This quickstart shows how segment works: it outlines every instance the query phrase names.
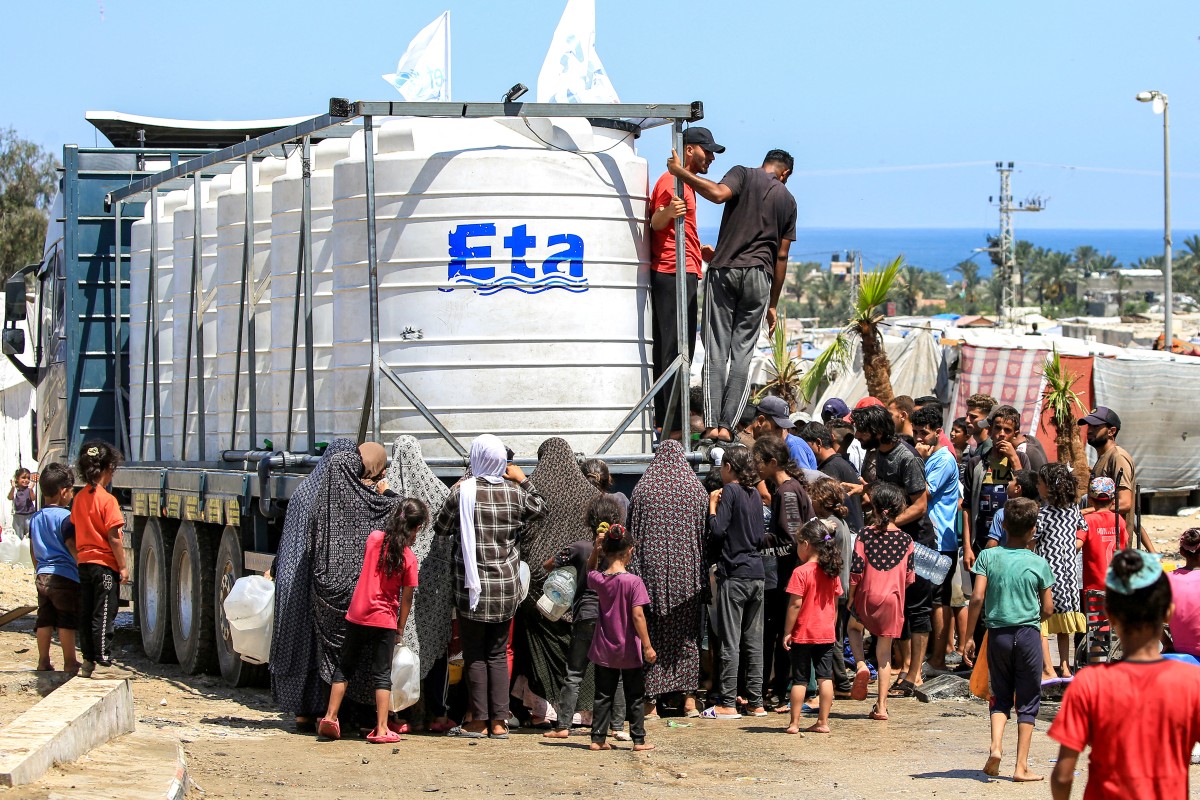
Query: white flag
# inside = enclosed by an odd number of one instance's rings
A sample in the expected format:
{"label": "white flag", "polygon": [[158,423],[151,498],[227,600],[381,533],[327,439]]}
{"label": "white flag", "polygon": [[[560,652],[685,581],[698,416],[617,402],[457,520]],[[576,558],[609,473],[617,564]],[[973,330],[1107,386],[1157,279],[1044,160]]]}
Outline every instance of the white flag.
{"label": "white flag", "polygon": [[418,33],[410,43],[397,65],[395,73],[386,74],[381,77],[394,87],[405,101],[447,101],[451,100],[450,40],[449,11],[446,11]]}
{"label": "white flag", "polygon": [[609,80],[595,48],[595,11],[594,0],[568,0],[538,77],[537,90],[537,103],[620,103],[619,97]]}

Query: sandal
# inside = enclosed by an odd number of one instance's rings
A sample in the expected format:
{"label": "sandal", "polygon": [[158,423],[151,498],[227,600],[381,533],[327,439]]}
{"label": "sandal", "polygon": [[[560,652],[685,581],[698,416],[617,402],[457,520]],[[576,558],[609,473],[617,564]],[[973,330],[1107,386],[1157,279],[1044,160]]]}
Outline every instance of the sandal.
{"label": "sandal", "polygon": [[[397,735],[401,735],[410,733],[410,726],[408,722],[404,721],[395,721],[389,720],[387,723],[387,727],[389,731]],[[368,741],[371,741],[370,737],[368,736]]]}
{"label": "sandal", "polygon": [[427,727],[427,731],[433,733],[445,733],[457,726],[451,719],[444,722],[432,722]]}
{"label": "sandal", "polygon": [[372,733],[366,737],[367,742],[374,744],[392,744],[402,741],[402,737],[393,730],[389,729],[387,733],[381,736],[377,736]]}
{"label": "sandal", "polygon": [[876,704],[872,706],[872,708],[868,715],[870,719],[878,721],[887,721],[889,718],[885,712],[881,714],[878,710],[878,705]]}
{"label": "sandal", "polygon": [[915,684],[907,680],[903,680],[891,688],[888,693],[888,698],[913,698],[915,691]]}
{"label": "sandal", "polygon": [[[509,739],[509,730],[507,726],[504,726],[503,732],[499,733],[488,732],[487,737],[488,739],[505,740]],[[553,725],[551,724],[551,729],[553,729]]]}
{"label": "sandal", "polygon": [[850,695],[853,700],[857,701],[861,701],[865,700],[868,694],[868,689],[870,678],[868,670],[857,670],[854,678]]}
{"label": "sandal", "polygon": [[474,739],[483,739],[487,738],[487,734],[480,732],[467,730],[460,725],[452,728],[446,732],[447,737],[452,737]]}
{"label": "sandal", "polygon": [[339,740],[341,736],[340,724],[338,720],[333,720],[322,718],[317,725],[317,735],[330,740]]}

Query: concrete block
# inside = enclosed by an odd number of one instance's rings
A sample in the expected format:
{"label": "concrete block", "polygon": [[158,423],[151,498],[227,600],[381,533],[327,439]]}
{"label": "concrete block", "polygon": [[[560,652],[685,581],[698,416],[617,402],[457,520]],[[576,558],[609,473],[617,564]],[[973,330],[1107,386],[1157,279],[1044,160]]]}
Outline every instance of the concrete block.
{"label": "concrete block", "polygon": [[110,739],[135,730],[135,712],[131,688],[128,680],[94,680],[74,678],[0,730],[0,786],[17,786],[35,781],[55,764],[71,762]]}
{"label": "concrete block", "polygon": [[972,696],[970,692],[969,681],[968,677],[951,674],[943,674],[926,681],[921,685],[916,687],[914,693],[918,700],[925,703],[947,700],[955,700],[970,699]]}
{"label": "concrete block", "polygon": [[[115,796],[125,800],[184,800],[193,785],[189,778],[185,754],[178,740],[157,732],[140,730],[97,747],[76,762],[55,769],[30,788],[43,793],[48,800],[109,800]],[[121,787],[118,794],[113,787]]]}

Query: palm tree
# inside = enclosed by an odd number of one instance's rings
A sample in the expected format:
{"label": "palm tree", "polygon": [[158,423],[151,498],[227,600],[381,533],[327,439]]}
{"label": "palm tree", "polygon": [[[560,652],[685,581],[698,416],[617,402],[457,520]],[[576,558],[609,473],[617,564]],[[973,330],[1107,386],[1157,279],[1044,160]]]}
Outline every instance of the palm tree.
{"label": "palm tree", "polygon": [[1040,302],[1058,305],[1067,299],[1069,286],[1078,280],[1080,273],[1079,267],[1067,253],[1041,250],[1035,259],[1033,276],[1037,283]]}
{"label": "palm tree", "polygon": [[967,313],[978,313],[978,301],[981,284],[981,279],[979,275],[979,265],[970,259],[959,262],[953,270],[961,275],[961,290]]}
{"label": "palm tree", "polygon": [[897,300],[903,314],[915,314],[922,300],[939,293],[944,289],[944,281],[940,274],[927,271],[915,265],[908,264],[902,269],[901,274]]}
{"label": "palm tree", "polygon": [[1068,370],[1062,364],[1056,346],[1049,361],[1043,368],[1046,385],[1043,396],[1043,405],[1051,411],[1051,422],[1055,429],[1055,442],[1058,462],[1070,465],[1077,485],[1077,497],[1082,497],[1087,491],[1090,476],[1085,447],[1080,438],[1075,410],[1082,410],[1082,403],[1073,388],[1080,376]]}
{"label": "palm tree", "polygon": [[805,376],[803,390],[808,398],[825,379],[828,368],[835,364],[844,364],[849,351],[849,337],[857,336],[860,342],[864,375],[869,394],[886,404],[892,400],[893,394],[890,378],[890,365],[878,326],[884,315],[878,312],[886,303],[890,294],[895,287],[904,263],[904,256],[899,256],[884,267],[864,274],[861,278],[857,297],[844,330],[816,359]]}
{"label": "palm tree", "polygon": [[755,395],[754,402],[759,402],[766,394],[775,394],[788,402],[791,411],[796,411],[801,381],[801,367],[794,358],[788,346],[786,328],[786,317],[780,313],[771,341],[771,358],[767,366],[767,370],[771,377],[765,386]]}
{"label": "palm tree", "polygon": [[1100,257],[1099,251],[1091,245],[1081,245],[1076,247],[1071,257],[1074,264],[1085,274],[1094,271],[1093,267],[1095,263]]}

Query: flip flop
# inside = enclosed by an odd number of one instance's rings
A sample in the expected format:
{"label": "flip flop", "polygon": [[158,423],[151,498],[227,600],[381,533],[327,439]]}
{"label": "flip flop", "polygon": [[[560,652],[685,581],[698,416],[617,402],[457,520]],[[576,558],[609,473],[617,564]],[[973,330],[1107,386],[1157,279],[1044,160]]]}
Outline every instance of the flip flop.
{"label": "flip flop", "polygon": [[[694,708],[684,713],[686,718],[697,718],[701,716],[701,712]],[[650,719],[648,716],[646,719]]]}
{"label": "flip flop", "polygon": [[428,732],[435,733],[446,733],[457,725],[452,721],[448,721],[446,722],[435,722],[430,724],[427,728]]}
{"label": "flip flop", "polygon": [[[486,737],[490,739],[501,740],[505,740],[509,739],[509,732],[507,726],[502,734],[493,733],[489,731]],[[553,727],[551,724],[551,730]]]}
{"label": "flip flop", "polygon": [[476,739],[486,739],[488,735],[482,732],[470,731],[460,725],[452,728],[445,733],[449,737]]}
{"label": "flip flop", "polygon": [[366,739],[369,743],[376,744],[392,744],[402,741],[402,737],[397,733],[389,729],[387,733],[381,736],[377,736],[373,734],[367,736]]}
{"label": "flip flop", "polygon": [[317,735],[330,740],[339,740],[341,737],[340,724],[337,720],[331,720],[323,718],[317,723]]}
{"label": "flip flop", "polygon": [[872,706],[872,708],[868,715],[870,719],[878,721],[887,721],[889,718],[886,713],[879,713],[877,704]]}
{"label": "flip flop", "polygon": [[856,672],[851,691],[851,698],[856,701],[864,701],[867,697],[870,678],[868,670],[858,670]]}
{"label": "flip flop", "polygon": [[394,734],[401,735],[410,733],[410,725],[404,721],[398,722],[390,720],[387,723],[388,730]]}
{"label": "flip flop", "polygon": [[915,684],[905,679],[890,689],[888,693],[888,698],[913,698],[915,691]]}

